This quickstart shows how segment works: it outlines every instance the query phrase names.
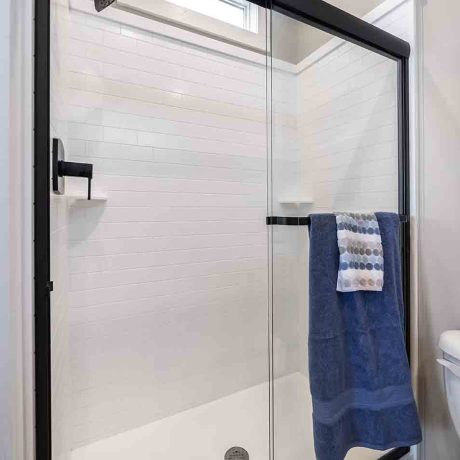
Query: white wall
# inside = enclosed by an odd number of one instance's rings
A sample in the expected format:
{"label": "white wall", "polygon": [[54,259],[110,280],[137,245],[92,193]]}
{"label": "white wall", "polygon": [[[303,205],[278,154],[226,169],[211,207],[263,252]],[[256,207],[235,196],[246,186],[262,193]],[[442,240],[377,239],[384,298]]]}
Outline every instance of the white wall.
{"label": "white wall", "polygon": [[32,233],[31,229],[32,209],[32,82],[32,1],[19,0],[15,2],[3,1],[0,7],[0,173],[0,366],[0,459],[32,459],[33,429],[33,374],[32,285]]}
{"label": "white wall", "polygon": [[422,122],[421,139],[421,172],[420,261],[420,351],[421,381],[420,388],[424,427],[423,460],[437,459],[452,460],[459,458],[460,441],[453,427],[446,405],[441,369],[434,360],[441,355],[436,345],[443,330],[460,329],[460,287],[458,281],[458,261],[460,257],[460,247],[458,243],[459,226],[458,199],[460,195],[460,93],[459,89],[460,73],[460,41],[458,31],[460,5],[457,1],[441,0],[420,2],[422,18],[420,30],[422,44],[421,67],[422,88],[420,93]]}
{"label": "white wall", "polygon": [[10,1],[2,2],[0,13],[0,128],[0,229],[0,355],[0,458],[5,459],[13,458],[13,446],[11,442],[12,432],[12,417],[11,396],[14,394],[12,390],[12,382],[14,352],[11,310],[9,291],[9,281],[10,277],[9,264],[9,215],[10,211],[9,198],[9,124],[10,80]]}

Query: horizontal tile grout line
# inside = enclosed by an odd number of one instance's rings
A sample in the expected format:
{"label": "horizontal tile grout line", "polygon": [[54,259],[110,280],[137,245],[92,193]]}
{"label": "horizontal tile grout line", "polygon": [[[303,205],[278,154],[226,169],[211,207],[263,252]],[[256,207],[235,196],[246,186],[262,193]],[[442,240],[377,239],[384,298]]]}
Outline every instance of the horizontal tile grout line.
{"label": "horizontal tile grout line", "polygon": [[[339,124],[325,129],[307,133],[306,134],[310,135],[314,135],[320,132],[324,132],[326,130],[333,129],[339,126],[348,125],[360,120],[364,120],[367,118],[381,114],[384,112],[389,111],[393,109],[397,109],[397,108],[396,103],[392,105],[383,109],[377,111],[373,111],[365,116],[359,118],[355,118],[351,121],[346,121],[344,124],[343,122]],[[321,118],[315,119],[311,122],[305,125],[301,123],[299,124],[304,130],[307,126],[311,126],[316,123],[326,119],[330,120],[344,116],[342,115],[336,117],[337,112],[335,112],[332,116],[328,117],[326,116]],[[345,111],[350,109],[357,105],[360,105],[366,103],[370,100],[382,97],[380,95],[375,98],[370,99],[357,104],[348,106],[341,111]],[[397,110],[393,113],[397,116]]]}
{"label": "horizontal tile grout line", "polygon": [[[164,191],[156,189],[137,190],[129,189],[122,189],[106,188],[105,190],[109,193],[138,193],[136,192],[143,193],[168,194],[174,195],[179,194],[185,194],[195,196],[195,195],[200,196],[243,196],[241,197],[254,196],[262,191],[253,192],[249,191],[250,192],[243,193],[217,192],[207,193],[196,191]],[[113,206],[107,205],[106,208],[112,207]],[[140,207],[145,207],[143,206],[137,206]]]}
{"label": "horizontal tile grout line", "polygon": [[[166,236],[157,236],[139,237],[135,237],[121,238],[124,239],[140,240],[151,239],[174,239],[178,238],[187,239],[191,237],[189,235],[185,236],[172,236],[168,235]],[[251,235],[259,235],[264,238],[267,232],[262,232],[239,233],[217,234],[211,234],[211,236],[224,236],[243,237]],[[69,242],[75,244],[75,243],[92,242],[101,242],[117,240],[120,238],[115,237],[114,238],[92,239],[84,239],[80,240],[70,239]],[[214,246],[204,247],[204,249],[208,249],[217,248],[247,246],[247,244],[237,245],[219,246]],[[200,249],[203,247],[192,247],[189,249]],[[182,250],[181,248],[177,248],[177,250]],[[210,236],[208,233],[206,236]],[[78,257],[77,255],[72,257]]]}
{"label": "horizontal tile grout line", "polygon": [[[267,123],[265,118],[260,120],[253,118],[246,118],[239,116],[228,115],[228,114],[202,110],[187,107],[179,105],[167,104],[163,102],[157,101],[151,101],[132,96],[128,97],[121,96],[115,95],[111,93],[95,91],[86,89],[69,88],[75,91],[77,91],[117,98],[127,100],[140,102],[144,104],[164,106],[165,107],[170,107],[186,111],[194,112],[198,114],[205,114],[214,115],[219,117],[223,117],[236,120],[240,120],[245,122],[258,123],[264,126]],[[223,102],[222,105],[226,105]],[[74,105],[73,103],[68,105]]]}
{"label": "horizontal tile grout line", "polygon": [[[99,303],[86,306],[76,307],[71,308],[70,315],[74,316],[86,309],[90,309],[90,314],[100,308],[107,309],[109,305],[114,305],[117,307],[111,307],[113,308],[126,306],[127,303],[131,302],[128,298],[123,300],[118,300],[112,301],[103,305],[99,304]],[[168,306],[166,311],[164,308],[166,307],[155,307],[155,309],[162,309],[159,313],[166,313],[172,310],[177,312],[184,308],[182,304],[178,304],[173,307]],[[183,295],[181,292],[175,292],[171,294],[163,294],[158,297],[165,297],[170,298],[179,297]],[[136,302],[142,303],[153,300],[151,296],[143,297],[136,299]],[[195,308],[202,306],[203,302],[201,301],[197,301],[193,304],[188,304]],[[221,302],[217,300],[210,300],[206,303],[220,305]],[[81,322],[79,323],[73,323],[76,324],[87,324],[87,322]],[[227,287],[218,289],[221,290],[230,289]],[[241,297],[239,291],[236,297]],[[122,315],[124,316],[118,317],[121,319],[127,315]],[[187,309],[191,308],[188,305],[186,308]],[[100,318],[96,321],[99,322]]]}
{"label": "horizontal tile grout line", "polygon": [[[131,256],[136,256],[140,254],[147,255],[161,253],[177,252],[178,253],[190,251],[204,251],[213,250],[219,253],[219,249],[244,248],[244,247],[251,248],[257,247],[259,246],[264,247],[267,245],[254,243],[252,244],[233,245],[225,246],[195,247],[180,249],[167,249],[155,251],[124,252],[116,253],[99,254],[79,255],[71,255],[68,257],[72,260],[77,260],[82,258],[91,259],[100,257],[113,258]],[[164,267],[188,265],[199,264],[197,265],[221,262],[228,262],[244,260],[252,260],[254,258],[246,257],[231,259],[206,259],[199,262],[187,262],[167,264],[157,265],[153,265],[115,269],[106,269],[94,272],[72,272],[71,275],[81,274],[115,272],[127,270],[141,270],[160,267]]]}
{"label": "horizontal tile grout line", "polygon": [[317,159],[324,158],[345,153],[353,152],[366,149],[377,146],[389,143],[393,144],[396,142],[395,139],[391,139],[393,140],[387,140],[371,144],[361,147],[356,147],[344,150],[342,150],[335,152],[328,153],[323,155],[309,156],[305,157],[308,159]]}
{"label": "horizontal tile grout line", "polygon": [[[244,286],[251,286],[251,283],[237,283],[235,284],[231,284],[223,286],[219,286],[212,289],[214,291],[225,290],[233,287]],[[186,292],[187,295],[199,293],[208,293],[210,288],[205,288],[203,289],[199,289],[191,290]],[[158,294],[156,295],[151,295],[146,298],[149,299],[155,299],[165,297],[170,297],[174,294]],[[115,301],[111,300],[106,302],[98,302],[97,305],[100,306],[112,304]],[[82,305],[80,306],[71,306],[70,309],[72,310],[82,308],[86,308],[90,305]],[[111,289],[109,287],[103,289]],[[125,301],[128,299],[122,299]],[[137,298],[133,300],[138,300]]]}
{"label": "horizontal tile grout line", "polygon": [[[119,83],[125,86],[134,86],[137,88],[152,90],[169,95],[178,95],[182,97],[212,102],[222,104],[239,109],[252,110],[258,112],[263,112],[265,107],[265,98],[260,98],[261,107],[256,107],[233,103],[226,101],[221,101],[217,99],[208,97],[198,96],[177,91],[173,91],[159,88],[154,86],[150,86],[140,83],[133,83],[130,81],[124,80],[120,80],[106,76],[100,77],[88,74],[84,74],[85,78],[84,86],[84,90],[102,94],[94,88],[89,89],[90,79],[99,80],[97,83],[104,80]],[[80,85],[74,87],[72,82],[69,82],[68,88],[81,90]]]}
{"label": "horizontal tile grout line", "polygon": [[[67,104],[68,107],[76,107],[86,109],[93,111],[98,110],[104,112],[110,112],[114,113],[134,116],[151,120],[154,119],[158,119],[164,121],[208,128],[224,131],[229,131],[246,134],[251,134],[259,136],[265,136],[264,129],[260,132],[226,127],[229,125],[216,126],[218,125],[209,125],[202,123],[183,120],[177,120],[173,118],[169,118],[154,116],[150,116],[133,112],[130,112],[114,108],[107,109],[103,107],[98,107],[79,104],[75,102]],[[121,96],[110,95],[108,96],[123,100],[130,99]],[[162,104],[146,101],[143,103],[148,103],[152,105],[162,105]],[[255,121],[252,123],[258,123],[264,125],[265,127],[266,121],[261,122]],[[79,91],[83,91],[91,93],[91,91],[85,90],[76,90]],[[219,115],[228,118],[232,118],[232,117],[224,115]],[[173,106],[165,105],[168,107],[175,107]],[[192,110],[184,108],[183,110]],[[239,118],[235,118],[236,120],[240,120]]]}
{"label": "horizontal tile grout line", "polygon": [[[232,275],[241,274],[256,273],[262,270],[268,270],[268,263],[266,267],[262,267],[248,268],[248,269],[205,274],[200,275],[192,274],[188,276],[184,276],[161,279],[156,279],[148,281],[141,281],[125,283],[122,282],[112,286],[112,284],[81,289],[70,289],[69,292],[74,293],[85,293],[108,289],[124,288],[127,286],[136,286],[153,285],[165,282],[166,283],[172,281],[180,281],[205,278],[209,279],[222,277],[224,275]],[[133,270],[141,270],[141,268],[134,269],[127,269],[112,271],[107,271],[103,273],[111,273],[111,274]],[[90,273],[80,274],[71,274],[70,277],[77,276],[94,276],[94,272]],[[266,259],[256,259],[258,258],[250,259],[246,259],[247,260],[259,260],[263,261]],[[244,259],[238,259],[239,262]],[[73,284],[71,280],[69,284]],[[159,268],[165,268],[163,266]]]}
{"label": "horizontal tile grout line", "polygon": [[[347,82],[357,77],[353,76],[345,80],[341,81],[327,89],[325,89],[319,92],[312,90],[314,94],[313,98],[317,100],[321,101],[321,94],[330,95],[330,90]],[[352,94],[363,90],[375,84],[375,81],[365,85],[353,89],[351,90],[347,89],[346,93],[338,96],[341,97],[346,95],[348,96]],[[318,106],[314,106],[315,109],[320,108],[331,102],[329,100]],[[303,89],[302,90],[304,93],[309,94],[309,90]],[[389,71],[386,75],[385,73],[382,77],[391,76]],[[377,63],[373,68],[378,65]],[[306,98],[302,98],[303,101]]]}
{"label": "horizontal tile grout line", "polygon": [[[180,94],[180,99],[186,98],[195,99],[201,99],[206,101],[210,101],[215,104],[223,105],[227,108],[238,110],[241,112],[250,110],[257,113],[261,121],[257,120],[255,117],[251,118],[247,118],[240,116],[236,117],[228,115],[224,113],[219,113],[201,109],[202,110],[192,109],[188,108],[182,105],[175,105],[172,103],[166,103],[163,101],[153,101],[142,99],[131,94],[128,96],[119,96],[104,88],[88,88],[85,83],[84,88],[77,86],[68,85],[68,89],[78,91],[84,91],[90,93],[101,95],[121,98],[127,100],[140,101],[144,103],[149,103],[162,106],[179,108],[196,112],[207,113],[239,119],[247,121],[265,123],[264,118],[265,112],[263,108],[257,108],[225,102],[216,101],[215,99],[208,99],[195,96],[191,96]],[[137,88],[141,87],[147,89],[153,89],[142,85],[123,82],[122,86],[129,86]],[[154,89],[160,92],[168,93],[167,91]],[[129,89],[127,91],[129,94]]]}
{"label": "horizontal tile grout line", "polygon": [[[113,46],[111,46],[104,41],[101,43],[95,44],[94,42],[83,40],[79,37],[76,37],[71,34],[71,40],[87,45],[104,49],[112,50],[122,54],[135,55],[152,62],[152,64],[162,63],[164,62],[171,65],[201,73],[205,73],[202,69],[177,63],[163,58],[153,57],[147,54],[142,54],[138,52],[137,47],[139,40],[124,36],[124,38],[130,39],[134,41],[133,49],[128,50]],[[226,74],[225,75],[219,74],[214,74],[220,77],[235,81],[237,83],[243,83],[257,87],[265,88],[265,73],[266,65],[264,64],[250,63],[247,72],[252,72],[254,67],[261,69],[263,73],[261,76],[261,84],[257,84],[256,82],[239,78],[231,77]],[[125,66],[128,68],[134,70],[141,70],[138,68]],[[87,57],[87,48],[85,45],[85,57]],[[111,32],[104,31],[104,35]],[[77,55],[77,56],[81,57],[83,56]],[[223,62],[222,65],[226,65]]]}
{"label": "horizontal tile grout line", "polygon": [[[347,54],[358,50],[360,54],[353,59],[348,61],[338,68],[332,69],[334,75],[338,75],[340,70],[342,70],[348,67],[357,70],[361,72],[365,72],[373,68],[378,65],[385,64],[394,64],[396,67],[396,62],[391,59],[361,47],[349,42],[350,43],[345,44],[350,46],[350,48],[342,53],[334,53],[334,50],[328,53],[327,57],[320,60],[318,66],[309,66],[303,71],[304,75],[301,75],[302,80],[311,75],[307,75],[305,72],[309,70],[314,70],[315,73],[324,72],[327,67],[334,63],[335,59],[331,56],[342,58]],[[374,56],[379,59],[379,61],[369,66],[362,68],[355,64],[370,56]],[[313,79],[307,80],[307,84],[304,84],[305,87],[314,89],[318,83]],[[330,70],[325,73],[330,74]],[[344,82],[349,80],[345,79]],[[336,56],[333,54],[339,54]]]}
{"label": "horizontal tile grout line", "polygon": [[[336,179],[331,179],[333,180],[328,180],[318,181],[314,183],[316,184],[325,184],[329,183],[340,182]],[[354,176],[356,177],[350,177],[346,179],[348,180],[355,180],[362,179],[362,176]],[[370,175],[370,174],[365,177],[367,178],[376,178],[383,177],[385,176],[377,175]],[[390,176],[390,174],[385,175],[388,176]]]}
{"label": "horizontal tile grout line", "polygon": [[[243,257],[239,256],[234,258],[214,259],[206,259],[199,262],[196,261],[175,263],[148,265],[135,267],[121,268],[116,269],[104,268],[103,270],[91,271],[79,271],[77,272],[70,270],[70,275],[72,276],[78,274],[88,274],[112,272],[116,272],[128,270],[158,268],[176,266],[187,266],[197,264],[216,262],[227,262],[251,260],[258,260],[260,257]],[[70,260],[83,259],[93,259],[106,258],[113,259],[122,258],[128,256],[135,256],[140,253],[135,252],[133,253],[121,253],[97,255],[75,256],[70,256]],[[187,251],[193,251],[198,252],[203,248],[196,248],[196,249],[148,251],[142,252],[143,255],[163,254],[171,252],[177,252],[179,253]],[[218,250],[215,252],[222,252],[218,249],[240,248],[248,245],[238,246],[220,247],[209,248]],[[253,244],[247,247],[256,248],[263,248],[267,246],[264,244]],[[205,247],[205,250],[210,249]]]}
{"label": "horizontal tile grout line", "polygon": [[[147,210],[152,210],[163,211],[183,209],[195,209],[200,211],[212,209],[213,210],[217,209],[221,211],[224,206],[225,209],[248,210],[258,210],[266,208],[266,203],[262,204],[258,204],[237,206],[232,205],[230,206],[221,204],[199,205],[189,205],[183,204],[179,205],[163,204],[157,206],[141,205],[133,205],[129,204],[123,205],[104,205],[105,210],[111,209],[109,210],[133,209],[138,210],[142,209]],[[228,217],[223,217],[220,219],[216,219],[215,222],[227,221],[232,222],[236,220],[241,220],[240,218],[236,219]],[[201,220],[188,219],[186,222],[200,222]],[[242,196],[251,197],[251,195],[249,194]],[[109,197],[109,201],[114,197]],[[166,222],[164,221],[154,221],[157,222]],[[134,192],[125,192],[129,194]],[[228,195],[231,196],[239,196],[237,195]],[[150,222],[149,220],[144,222]]]}
{"label": "horizontal tile grout line", "polygon": [[[257,261],[255,260],[266,260],[262,255],[258,257],[238,257],[231,259],[209,259],[198,262],[189,262],[165,264],[151,265],[134,268],[122,268],[109,270],[105,269],[96,271],[70,271],[69,276],[71,278],[78,276],[93,276],[109,272],[113,274],[116,273],[121,273],[132,270],[144,270],[158,269],[170,267],[185,267],[193,265],[197,265],[213,263],[228,262]],[[109,289],[117,287],[115,286],[103,286],[98,288],[92,288],[92,290],[97,289]],[[159,282],[154,280],[138,284],[157,282]],[[210,274],[202,276],[219,276]],[[81,292],[76,290],[73,292]],[[86,291],[84,289],[80,291]],[[174,280],[175,278],[170,279]]]}
{"label": "horizontal tile grout line", "polygon": [[[195,57],[215,63],[216,62],[226,65],[225,62],[228,58],[228,53],[224,53],[214,50],[211,55],[208,49],[201,51],[202,47],[189,42],[185,42],[179,39],[163,35],[157,32],[149,31],[133,25],[125,24],[115,20],[109,21],[120,24],[120,32],[114,32],[100,27],[96,24],[89,25],[87,22],[81,22],[74,16],[73,20],[67,21],[70,29],[75,24],[91,29],[95,29],[99,31],[111,33],[116,36],[125,37],[143,43],[147,43],[157,47],[169,50],[174,50],[180,53]],[[162,41],[164,43],[172,44],[172,46],[167,46],[161,43],[157,43],[128,35],[123,32],[123,27],[126,32],[130,30],[136,33],[140,31],[151,38],[153,38],[158,42]],[[240,64],[229,66],[233,68],[244,70],[248,68],[247,60],[235,57],[235,64]],[[79,11],[77,14],[87,15],[88,17],[92,17],[88,13]],[[196,52],[186,51],[192,49]],[[216,58],[212,60],[211,56]]]}
{"label": "horizontal tile grout line", "polygon": [[[220,305],[222,301],[216,300],[211,302],[207,302],[205,306],[200,302],[196,304],[186,304],[185,308],[184,306],[168,307],[168,311],[162,310],[159,311],[155,310],[145,310],[134,315],[124,315],[116,317],[112,317],[109,321],[109,323],[132,319],[142,317],[153,315],[158,315],[158,316],[170,313],[170,312],[177,313],[184,310],[190,310],[204,308],[208,307],[210,305]],[[100,319],[94,320],[82,322],[72,324],[77,327],[90,326],[96,326],[99,324],[107,324],[106,319]],[[250,293],[252,294],[246,295],[249,297],[253,297],[256,301],[258,298],[257,294]],[[142,300],[150,300],[150,297]],[[93,308],[91,307],[80,307],[83,308]],[[86,338],[81,341],[85,341],[89,338]],[[95,338],[95,336],[91,336],[91,338]]]}
{"label": "horizontal tile grout line", "polygon": [[98,173],[102,176],[109,178],[122,178],[120,179],[129,178],[131,180],[148,178],[149,179],[167,181],[172,181],[170,180],[179,181],[201,182],[205,181],[211,183],[217,183],[232,184],[236,183],[247,186],[266,186],[266,181],[260,182],[250,182],[237,180],[223,179],[207,178],[203,179],[203,178],[180,177],[162,176],[135,174],[116,174]]}
{"label": "horizontal tile grout line", "polygon": [[[113,388],[114,384],[125,383],[130,382],[130,380],[120,379],[119,377],[114,380],[110,380],[103,383],[102,387],[106,387],[108,386]],[[83,387],[81,387],[77,390],[81,393],[87,393],[96,390],[101,387],[100,384],[96,385],[92,384],[94,385]],[[266,357],[266,350],[260,350],[256,345],[251,348],[253,354],[257,357],[260,356],[261,358]],[[212,363],[212,369],[220,369],[223,367],[218,359],[219,358],[214,358],[215,363]],[[99,421],[103,420],[107,423],[107,415],[100,415],[95,419]],[[197,376],[202,376],[202,373],[198,372],[188,376],[189,378],[193,378]],[[188,410],[197,407],[202,406],[201,402],[198,406],[195,405],[187,406],[185,410]],[[116,413],[118,415],[126,412],[126,408],[122,410],[117,410]],[[174,381],[175,384],[183,379],[176,378]],[[83,423],[75,425],[77,427],[81,427],[87,423]],[[268,379],[268,372],[265,381],[264,379],[264,383],[266,383]],[[264,339],[265,343],[267,339],[265,334]],[[161,417],[162,418],[166,417],[163,414]],[[234,360],[229,361],[233,364]],[[87,441],[86,440],[84,445],[86,445]],[[163,380],[161,383],[165,383]],[[87,407],[86,405],[81,407]],[[110,418],[113,414],[109,416]]]}
{"label": "horizontal tile grout line", "polygon": [[[98,82],[103,81],[116,82],[128,85],[154,90],[162,93],[173,94],[178,94],[182,96],[199,99],[208,100],[215,102],[225,103],[231,105],[244,108],[256,110],[263,110],[263,108],[248,106],[221,101],[218,99],[195,95],[190,92],[181,92],[170,89],[163,89],[159,86],[148,85],[144,83],[134,82],[131,79],[119,77],[118,78],[109,76],[105,71],[102,75],[97,75],[90,73],[79,72],[69,69],[67,73],[72,74],[83,75],[86,84],[90,84],[91,80]],[[265,96],[257,96],[248,94],[240,93],[219,87],[214,87],[210,86],[213,90],[231,92],[247,98],[253,99],[264,106]],[[147,74],[164,78],[168,78],[172,80],[181,80],[180,78],[148,72],[144,70],[124,66],[120,69],[128,69],[134,72]],[[116,67],[118,64],[102,61],[96,61],[104,65]],[[277,100],[277,104],[287,105],[287,101]],[[72,54],[71,56],[85,59],[86,57]],[[198,85],[206,86],[205,84],[192,82],[191,83]],[[191,82],[188,80],[183,80],[185,82]]]}
{"label": "horizontal tile grout line", "polygon": [[[171,311],[174,313],[178,313],[182,311],[195,309],[206,308],[210,305],[215,305],[219,306],[223,302],[217,300],[208,302],[204,306],[202,302],[195,304],[187,304],[184,306],[168,307],[167,311],[163,310],[159,311],[153,310],[145,310],[141,312],[138,312],[134,315],[124,315],[116,317],[112,317],[109,321],[109,324],[116,322],[153,315],[158,315],[158,316],[170,313]],[[93,320],[83,322],[73,323],[73,327],[96,326],[99,324],[107,324],[107,319],[91,319]],[[251,294],[247,297],[251,297],[255,300],[258,300],[258,294]],[[78,307],[81,308],[94,308],[92,307]],[[88,338],[80,340],[85,342]],[[150,297],[142,300],[150,300]],[[96,336],[90,336],[90,338],[96,338]]]}
{"label": "horizontal tile grout line", "polygon": [[[391,177],[396,179],[395,175],[393,174],[382,174],[384,175],[377,176],[375,177],[383,178],[387,178]],[[347,182],[360,180],[359,181],[363,180],[362,176],[358,179],[354,178],[350,179],[346,179]],[[343,183],[342,179],[341,181],[339,181],[334,180],[330,182],[338,182]],[[349,193],[356,193],[354,192],[341,192],[341,194],[344,193],[344,194]],[[328,191],[322,191],[322,193],[326,193]],[[316,182],[316,186],[317,185],[320,183]],[[325,181],[324,183],[326,183]]]}
{"label": "horizontal tile grout line", "polygon": [[[181,105],[168,104],[160,101],[153,101],[137,98],[139,97],[127,96],[122,96],[108,92],[100,92],[88,89],[74,88],[69,88],[70,90],[75,91],[85,92],[91,94],[99,94],[105,96],[124,100],[133,101],[138,101],[142,103],[142,104],[155,105],[167,107],[171,107],[175,109],[193,112],[200,114],[208,114],[231,119],[260,124],[265,125],[266,123],[265,118],[264,120],[260,120],[231,115],[224,113],[213,112],[209,110],[206,111],[194,108],[191,108]],[[76,102],[68,105],[74,105],[79,106]],[[222,102],[221,105],[225,105],[227,104]],[[93,106],[88,108],[94,108]],[[262,110],[259,111],[262,113]]]}
{"label": "horizontal tile grout line", "polygon": [[[354,122],[347,123],[343,123],[338,126],[334,126],[326,128],[322,130],[316,131],[318,132],[306,134],[310,137],[314,138],[320,135],[320,139],[312,139],[312,143],[322,142],[321,138],[325,136],[329,138],[328,134],[332,131],[338,131],[342,129],[348,125],[353,125]],[[397,127],[398,123],[397,119],[390,122],[388,120],[384,120],[388,123],[377,125],[379,126],[374,126],[370,128],[366,126],[366,132],[371,130],[375,130],[388,127],[393,126]],[[358,121],[365,120],[365,118],[355,120]],[[379,114],[371,114],[371,118],[372,117]],[[362,136],[363,129],[359,130]],[[351,130],[349,128],[347,134],[349,134]]]}
{"label": "horizontal tile grout line", "polygon": [[132,174],[126,174],[122,176],[119,174],[112,174],[104,173],[103,175],[107,177],[111,177],[138,178],[149,178],[158,179],[181,180],[191,180],[199,182],[208,181],[212,183],[236,183],[246,185],[256,185],[261,186],[267,183],[259,181],[255,182],[232,180],[226,179],[226,180],[210,178],[204,178],[194,179],[186,177],[177,177],[154,175]]}
{"label": "horizontal tile grout line", "polygon": [[[366,138],[362,135],[359,135],[359,133],[355,133],[349,137],[344,138],[339,140],[335,139],[332,141],[326,142],[322,142],[320,145],[316,142],[312,144],[304,143],[304,147],[312,149],[319,147],[323,149],[327,147],[333,146],[336,144],[354,140],[357,139],[361,139]],[[380,130],[381,128],[372,128],[367,130],[365,134],[366,137],[369,137],[371,133]],[[373,143],[365,144],[364,143],[363,147],[370,147],[377,144]],[[382,126],[382,128],[387,128],[393,125]],[[396,141],[395,136],[390,140]],[[397,133],[392,133],[392,135]]]}
{"label": "horizontal tile grout line", "polygon": [[[391,154],[393,155],[382,157],[377,157],[377,158],[370,156],[364,159],[360,159],[360,166],[364,166],[371,165],[378,162],[389,160],[398,160],[398,154]],[[316,166],[316,171],[331,171],[344,168],[350,168],[350,164],[335,165],[327,167],[319,165]]]}
{"label": "horizontal tile grout line", "polygon": [[[156,152],[152,151],[152,159],[149,160],[145,159],[137,159],[121,157],[115,158],[107,156],[102,156],[88,152],[82,153],[73,153],[72,156],[79,157],[91,157],[105,160],[120,161],[129,161],[156,164],[174,165],[191,166],[195,166],[205,168],[228,169],[233,170],[247,170],[259,172],[265,172],[266,169],[241,168],[228,166],[219,166],[204,164],[183,163],[160,161],[154,159],[155,153]],[[199,151],[193,152],[183,149],[164,149],[167,150],[174,150],[192,153],[192,155],[201,155],[205,154],[214,155],[221,155],[225,157],[225,160],[230,160],[233,158],[238,158],[242,156],[240,155],[223,154]],[[265,156],[249,157],[250,161],[258,161],[263,162],[266,158],[266,154]],[[159,148],[152,146],[148,146],[136,144],[123,144],[132,147],[146,147],[157,150]],[[68,141],[85,141],[87,140],[74,137],[70,137]]]}

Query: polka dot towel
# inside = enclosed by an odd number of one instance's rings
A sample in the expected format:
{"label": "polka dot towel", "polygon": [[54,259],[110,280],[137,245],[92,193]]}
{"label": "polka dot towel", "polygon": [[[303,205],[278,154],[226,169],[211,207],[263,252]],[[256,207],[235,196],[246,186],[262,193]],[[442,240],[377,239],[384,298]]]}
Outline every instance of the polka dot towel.
{"label": "polka dot towel", "polygon": [[336,213],[338,247],[340,255],[337,284],[337,291],[342,292],[367,291],[382,291],[384,268],[383,250],[378,222],[374,213],[365,214],[357,213]]}

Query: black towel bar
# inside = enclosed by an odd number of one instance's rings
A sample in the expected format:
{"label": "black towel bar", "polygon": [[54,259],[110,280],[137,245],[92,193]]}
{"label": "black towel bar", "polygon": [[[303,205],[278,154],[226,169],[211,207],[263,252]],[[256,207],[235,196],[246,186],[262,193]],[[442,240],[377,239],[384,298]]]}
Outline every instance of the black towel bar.
{"label": "black towel bar", "polygon": [[[271,216],[266,217],[266,225],[276,225],[299,226],[309,226],[311,222],[310,216],[302,217],[289,217]],[[403,224],[409,222],[409,217],[401,214],[400,216],[400,220]]]}

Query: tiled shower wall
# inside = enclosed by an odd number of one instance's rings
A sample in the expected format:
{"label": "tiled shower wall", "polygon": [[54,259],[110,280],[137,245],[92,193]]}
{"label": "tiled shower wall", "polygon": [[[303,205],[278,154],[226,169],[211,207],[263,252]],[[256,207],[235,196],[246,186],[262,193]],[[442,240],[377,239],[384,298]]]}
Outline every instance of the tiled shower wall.
{"label": "tiled shower wall", "polygon": [[267,231],[265,226],[267,187],[265,67],[263,63],[255,63],[212,52],[72,10],[69,25],[70,35],[69,114],[67,150],[72,160],[94,163],[94,197],[105,195],[108,200],[69,203],[70,245],[70,345],[73,392],[73,446],[78,446],[159,419],[267,380]]}
{"label": "tiled shower wall", "polygon": [[[316,212],[330,212],[338,210],[350,211],[369,210],[394,211],[398,210],[397,189],[398,164],[397,89],[397,66],[396,62],[353,44],[334,39],[335,46],[325,45],[315,53],[315,59],[309,58],[300,66],[305,68],[299,74],[298,80],[300,97],[298,126],[302,158],[302,177],[304,194],[315,197],[314,208]],[[387,1],[378,9],[393,4],[392,8],[373,23],[379,27],[410,42],[411,1]]]}

